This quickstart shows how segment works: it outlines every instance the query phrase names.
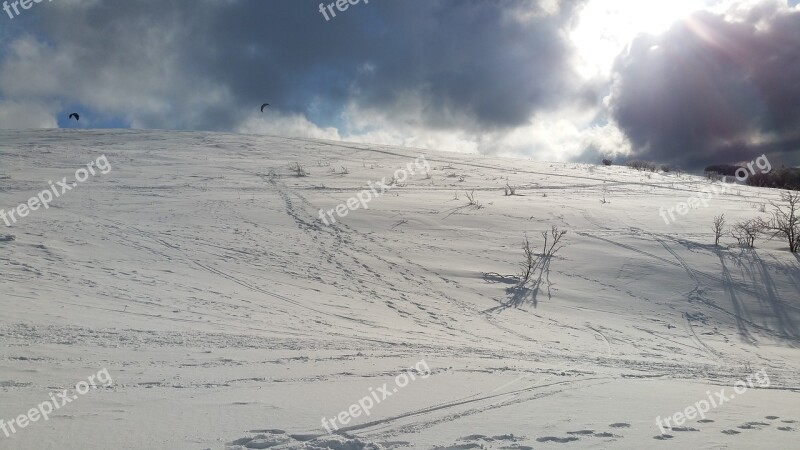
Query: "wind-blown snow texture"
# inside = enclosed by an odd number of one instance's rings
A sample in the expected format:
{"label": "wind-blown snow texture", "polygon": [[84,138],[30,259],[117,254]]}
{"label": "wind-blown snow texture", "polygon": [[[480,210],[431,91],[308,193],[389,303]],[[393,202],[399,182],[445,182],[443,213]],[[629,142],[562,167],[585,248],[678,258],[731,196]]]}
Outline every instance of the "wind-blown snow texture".
{"label": "wind-blown snow texture", "polygon": [[[626,168],[547,163],[426,151],[431,178],[419,174],[328,228],[318,220],[319,208],[330,209],[420,156],[415,150],[302,139],[192,132],[78,131],[0,131],[0,208],[12,208],[105,153],[112,172],[91,178],[53,203],[0,232],[13,238],[0,239],[0,418],[8,421],[105,367],[114,379],[114,387],[95,390],[7,438],[0,431],[0,449],[44,449],[417,448],[796,448],[799,436],[800,261],[779,241],[758,241],[756,251],[739,250],[729,236],[714,248],[710,219],[723,211],[730,220],[763,216],[759,205],[778,199],[779,192],[738,186],[668,226],[658,215],[659,206],[669,207],[710,186],[702,177],[634,172]],[[525,231],[534,243],[552,224],[568,231],[563,249],[551,260],[538,291],[525,292],[518,307],[507,307],[522,255],[520,244]],[[771,379],[769,389],[754,388],[709,412],[706,422],[691,421],[662,439],[654,418],[669,416],[746,377],[763,368]],[[320,419],[332,418],[422,359],[433,370],[374,407],[370,416],[355,418],[346,434],[327,436]],[[288,167],[298,161],[310,171],[307,177],[294,177]],[[467,207],[464,192],[472,189],[483,208]],[[519,195],[503,196],[507,179]]]}

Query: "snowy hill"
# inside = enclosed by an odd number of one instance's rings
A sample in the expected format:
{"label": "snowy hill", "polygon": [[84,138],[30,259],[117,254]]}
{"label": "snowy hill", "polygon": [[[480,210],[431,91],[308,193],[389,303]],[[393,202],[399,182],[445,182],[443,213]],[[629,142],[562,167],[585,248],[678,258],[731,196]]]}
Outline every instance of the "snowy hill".
{"label": "snowy hill", "polygon": [[[53,131],[0,131],[0,207],[7,212],[48,190],[59,196],[0,230],[0,418],[8,422],[105,368],[113,381],[76,396],[44,419],[0,436],[0,449],[451,448],[732,448],[800,448],[800,262],[781,241],[759,240],[754,250],[742,250],[729,235],[714,247],[711,218],[724,212],[729,221],[768,216],[769,202],[778,200],[780,192],[734,185],[667,224],[660,212],[712,188],[711,181],[691,175],[638,172],[627,168],[541,162],[427,151],[413,174],[339,217],[335,208],[419,161],[421,153],[412,149],[301,139],[197,132]],[[517,287],[524,234],[541,251],[541,231],[566,230],[562,249],[537,268],[526,287]],[[674,414],[711,402],[723,388],[725,397],[697,418],[675,423]],[[68,184],[90,161],[95,163],[86,181]],[[661,434],[656,418],[673,418]],[[66,177],[69,189],[57,185]]]}

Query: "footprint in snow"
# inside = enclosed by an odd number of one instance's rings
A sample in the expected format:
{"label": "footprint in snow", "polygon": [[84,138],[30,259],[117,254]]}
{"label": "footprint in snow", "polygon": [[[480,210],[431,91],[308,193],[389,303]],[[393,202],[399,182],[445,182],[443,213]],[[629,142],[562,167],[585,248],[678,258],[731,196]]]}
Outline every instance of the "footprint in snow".
{"label": "footprint in snow", "polygon": [[672,431],[681,432],[697,432],[701,430],[699,430],[695,428],[689,427],[672,427],[671,429]]}
{"label": "footprint in snow", "polygon": [[[458,438],[457,441],[465,442],[446,446],[442,446],[432,447],[436,450],[458,450],[481,449],[486,447],[478,441],[489,442],[508,441],[511,443],[524,439],[511,434],[494,436],[489,436],[478,434],[474,434]],[[505,449],[530,449],[530,447],[523,447],[515,445],[501,447]]]}
{"label": "footprint in snow", "polygon": [[511,434],[492,436],[488,436],[479,434],[471,435],[459,438],[458,441],[473,441],[473,443],[476,441],[490,442],[507,441],[510,443],[514,443],[523,439],[522,437],[515,436]]}
{"label": "footprint in snow", "polygon": [[673,439],[674,437],[674,436],[667,434],[660,434],[662,435],[658,435],[654,436],[654,439],[659,440],[666,440]]}
{"label": "footprint in snow", "polygon": [[630,424],[626,423],[615,423],[610,425],[608,425],[612,428],[630,428],[631,426]]}
{"label": "footprint in snow", "polygon": [[616,435],[612,433],[606,432],[599,432],[601,433],[596,433],[592,436],[599,438],[620,438],[623,436]]}
{"label": "footprint in snow", "polygon": [[573,431],[567,432],[567,434],[572,435],[592,435],[595,433],[594,430],[579,430],[577,431]]}
{"label": "footprint in snow", "polygon": [[289,443],[292,440],[284,434],[258,434],[257,436],[242,438],[232,442],[231,445],[238,445],[250,449],[268,448],[271,447]]}
{"label": "footprint in snow", "polygon": [[544,437],[536,438],[537,442],[543,442],[541,443],[547,442],[566,443],[579,440],[579,438],[575,437],[567,437],[563,438],[548,436],[549,437]]}
{"label": "footprint in snow", "polygon": [[763,428],[761,427],[769,426],[769,424],[762,422],[748,422],[737,427],[740,429],[747,429],[745,430],[757,429],[759,430]]}
{"label": "footprint in snow", "polygon": [[741,433],[741,432],[731,429],[727,429],[729,430],[723,430],[722,432],[723,434],[732,435],[736,435]]}
{"label": "footprint in snow", "polygon": [[481,444],[473,443],[469,443],[467,444],[460,444],[451,446],[443,447],[433,447],[434,450],[467,450],[471,449],[482,448]]}

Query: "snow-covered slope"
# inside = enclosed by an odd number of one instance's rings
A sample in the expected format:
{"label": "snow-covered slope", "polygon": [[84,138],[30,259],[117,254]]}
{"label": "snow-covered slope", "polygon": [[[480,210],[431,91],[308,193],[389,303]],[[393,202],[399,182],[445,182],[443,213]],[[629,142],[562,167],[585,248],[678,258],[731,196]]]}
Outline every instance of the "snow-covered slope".
{"label": "snow-covered slope", "polygon": [[[759,240],[754,251],[738,249],[729,236],[713,247],[712,217],[724,211],[729,221],[767,216],[760,205],[779,199],[776,191],[736,186],[667,225],[658,212],[711,187],[704,178],[677,174],[646,174],[625,168],[539,162],[427,151],[428,175],[423,170],[329,226],[320,221],[319,209],[330,210],[421,156],[412,149],[272,137],[192,132],[86,131],[0,131],[0,207],[8,211],[104,154],[110,166],[7,228],[1,221],[0,242],[0,418],[9,421],[106,368],[114,383],[90,390],[42,419],[6,437],[0,429],[0,449],[185,449],[264,448],[480,448],[798,448],[800,421],[800,261],[778,241]],[[566,231],[563,248],[534,275],[526,290],[515,290],[525,232],[536,246],[552,225]],[[663,436],[656,423],[723,390],[728,400]],[[376,399],[369,415],[355,417],[331,436],[321,422],[341,415],[366,397]],[[734,383],[762,374],[752,387],[737,395]],[[396,378],[410,368],[416,377],[400,388]],[[296,177],[289,166],[303,164],[309,176]],[[481,207],[467,205],[466,192],[472,190]],[[504,196],[506,183],[517,188],[515,196]]]}

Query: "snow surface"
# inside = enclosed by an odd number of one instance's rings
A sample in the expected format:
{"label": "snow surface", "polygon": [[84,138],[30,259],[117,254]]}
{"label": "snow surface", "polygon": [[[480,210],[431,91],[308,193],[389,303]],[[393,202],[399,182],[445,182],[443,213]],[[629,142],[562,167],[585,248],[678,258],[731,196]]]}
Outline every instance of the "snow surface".
{"label": "snow surface", "polygon": [[[625,168],[555,163],[426,151],[431,178],[419,174],[329,227],[319,222],[318,209],[330,209],[420,156],[414,149],[286,138],[198,132],[33,130],[0,132],[0,208],[12,208],[105,153],[112,172],[92,177],[54,202],[0,232],[0,306],[0,418],[8,421],[106,367],[115,384],[96,389],[8,438],[0,432],[1,449],[476,448],[799,449],[800,409],[800,261],[779,241],[759,240],[754,251],[738,249],[730,235],[714,248],[711,217],[724,211],[729,222],[766,215],[759,206],[778,199],[779,191],[735,186],[667,226],[657,212],[711,187],[702,177],[677,174],[646,174]],[[565,245],[542,273],[539,288],[513,297],[524,232],[537,246],[552,224],[566,230]],[[692,420],[665,439],[654,421],[685,409],[760,370],[769,375],[770,388],[755,387],[707,413],[707,421]],[[320,419],[334,417],[423,359],[431,370],[347,425],[351,429],[328,436]],[[294,177],[288,166],[298,161],[310,171],[307,177]],[[464,192],[473,190],[482,208],[468,207]],[[518,187],[517,196],[503,196],[505,182]]]}

